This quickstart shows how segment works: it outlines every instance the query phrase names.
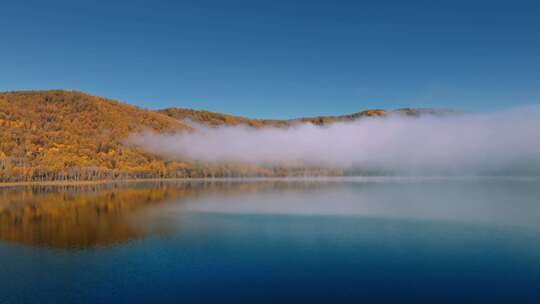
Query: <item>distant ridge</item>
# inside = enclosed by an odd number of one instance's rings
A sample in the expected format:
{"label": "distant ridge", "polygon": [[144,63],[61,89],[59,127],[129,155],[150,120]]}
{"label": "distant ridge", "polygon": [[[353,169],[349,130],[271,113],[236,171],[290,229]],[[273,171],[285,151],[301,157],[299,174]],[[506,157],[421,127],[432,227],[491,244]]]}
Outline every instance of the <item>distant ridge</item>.
{"label": "distant ridge", "polygon": [[[17,91],[0,93],[0,182],[86,180],[142,178],[215,177],[238,176],[278,176],[300,174],[306,174],[306,168],[270,168],[241,164],[205,164],[189,161],[179,161],[167,160],[124,143],[130,134],[147,130],[151,130],[158,133],[172,133],[192,130],[192,126],[185,124],[185,120],[212,127],[227,125],[232,126],[244,124],[253,127],[285,127],[300,123],[312,123],[318,125],[323,125],[344,121],[351,121],[368,117],[377,117],[395,114],[410,116],[431,115],[444,115],[448,110],[420,109],[403,109],[388,111],[379,109],[369,110],[341,116],[324,116],[292,119],[288,120],[266,119],[255,119],[200,110],[172,108],[157,111],[144,109],[114,100],[95,96],[76,91],[56,90],[46,91]],[[339,170],[320,170],[316,168],[308,168],[308,174],[340,174]]]}
{"label": "distant ridge", "polygon": [[299,123],[312,123],[318,125],[330,124],[336,122],[352,121],[363,118],[372,117],[380,117],[392,115],[418,116],[425,115],[433,115],[440,116],[456,112],[451,110],[422,108],[418,109],[409,108],[405,108],[389,111],[381,109],[372,109],[345,115],[331,116],[323,116],[299,118],[279,120],[281,119],[253,119],[245,117],[225,114],[203,110],[199,110],[180,108],[169,108],[157,111],[168,116],[181,120],[190,120],[197,123],[211,126],[232,125],[239,125],[243,124],[255,127],[262,127],[266,126],[283,127],[290,126]]}

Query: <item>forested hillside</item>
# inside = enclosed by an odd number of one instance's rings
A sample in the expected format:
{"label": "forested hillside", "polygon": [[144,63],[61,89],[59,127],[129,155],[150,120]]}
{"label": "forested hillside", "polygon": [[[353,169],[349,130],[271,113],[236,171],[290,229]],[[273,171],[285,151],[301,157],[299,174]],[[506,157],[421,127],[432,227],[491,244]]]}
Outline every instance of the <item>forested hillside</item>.
{"label": "forested hillside", "polygon": [[133,177],[160,176],[166,167],[164,161],[130,147],[121,144],[121,140],[129,134],[146,128],[161,132],[184,130],[189,127],[176,120],[162,115],[110,100],[74,92],[57,91],[45,92],[17,92],[0,94],[0,180],[5,181],[56,180],[72,179],[77,180],[87,180],[133,176]]}
{"label": "forested hillside", "polygon": [[[299,122],[309,122],[320,125],[337,121],[353,120],[368,116],[381,116],[389,114],[382,110],[371,110],[343,116],[333,116],[284,120],[261,120],[204,111],[175,108],[158,111],[147,110],[108,99],[71,91],[53,90],[55,91],[28,91],[0,93],[0,182],[67,180],[89,180],[143,178],[212,177],[239,176],[278,176],[294,174],[306,174],[306,168],[269,168],[240,164],[204,164],[187,161],[166,160],[124,143],[125,139],[131,134],[145,130],[151,130],[158,133],[169,132],[188,132],[193,129],[182,121],[186,119],[201,124],[212,126],[245,124],[254,127],[286,127]],[[339,170],[331,172],[310,167],[309,174],[340,174]],[[400,111],[408,115],[418,115],[418,110],[406,109]]]}

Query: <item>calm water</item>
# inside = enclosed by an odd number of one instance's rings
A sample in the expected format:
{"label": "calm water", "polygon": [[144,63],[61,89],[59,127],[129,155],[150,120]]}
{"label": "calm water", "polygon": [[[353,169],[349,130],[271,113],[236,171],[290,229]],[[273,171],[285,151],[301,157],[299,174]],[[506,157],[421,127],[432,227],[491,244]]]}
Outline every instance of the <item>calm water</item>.
{"label": "calm water", "polygon": [[0,303],[240,303],[317,302],[321,303],[400,302],[410,301],[435,303],[466,302],[540,303],[540,180],[511,178],[455,178],[447,179],[352,178],[321,180],[280,180],[147,183],[77,187],[0,188]]}

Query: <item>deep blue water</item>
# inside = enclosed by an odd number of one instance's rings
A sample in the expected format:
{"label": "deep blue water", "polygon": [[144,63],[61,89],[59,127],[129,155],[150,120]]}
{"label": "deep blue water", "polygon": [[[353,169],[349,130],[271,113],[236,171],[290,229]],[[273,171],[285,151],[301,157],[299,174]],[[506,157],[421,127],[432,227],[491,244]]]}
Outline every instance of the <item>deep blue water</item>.
{"label": "deep blue water", "polygon": [[[127,219],[133,230],[123,239],[103,243],[98,239],[84,245],[64,246],[55,239],[56,224],[49,221],[76,222],[68,229],[90,229],[79,219],[41,216],[30,228],[3,223],[0,244],[0,303],[261,303],[304,302],[327,303],[391,302],[462,303],[467,302],[540,303],[540,211],[539,182],[518,180],[384,181],[345,181],[255,185],[251,181],[244,190],[238,183],[204,187],[196,196],[169,196],[161,202],[127,212],[115,210],[114,222]],[[101,215],[91,229],[102,229],[106,236],[111,223]],[[17,236],[17,229],[31,229],[31,236]],[[168,188],[183,186],[175,183]],[[80,212],[72,217],[82,217]]]}

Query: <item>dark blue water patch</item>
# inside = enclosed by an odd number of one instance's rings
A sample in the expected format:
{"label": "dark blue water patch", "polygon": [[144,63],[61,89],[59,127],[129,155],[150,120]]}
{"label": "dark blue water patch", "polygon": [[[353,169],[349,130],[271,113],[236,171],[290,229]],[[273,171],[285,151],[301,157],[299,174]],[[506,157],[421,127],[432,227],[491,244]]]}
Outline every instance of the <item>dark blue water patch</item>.
{"label": "dark blue water patch", "polygon": [[265,303],[288,302],[342,303],[377,302],[464,302],[539,303],[538,281],[540,277],[540,235],[536,232],[514,227],[500,227],[447,222],[320,216],[204,214],[189,213],[177,218],[177,232],[167,237],[152,236],[146,239],[108,247],[73,250],[47,248],[0,243],[0,259],[1,303],[202,303]]}

